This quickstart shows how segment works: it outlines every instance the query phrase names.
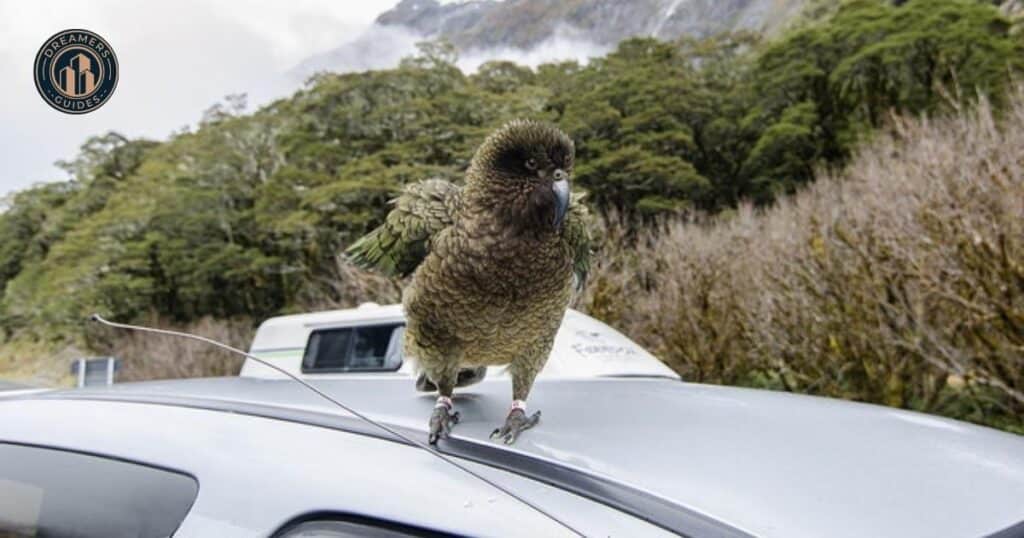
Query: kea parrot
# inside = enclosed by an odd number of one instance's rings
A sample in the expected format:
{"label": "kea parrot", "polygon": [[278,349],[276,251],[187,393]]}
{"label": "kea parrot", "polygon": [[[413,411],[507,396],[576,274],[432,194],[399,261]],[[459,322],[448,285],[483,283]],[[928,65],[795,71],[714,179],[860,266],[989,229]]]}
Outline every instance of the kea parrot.
{"label": "kea parrot", "polygon": [[481,380],[487,366],[507,365],[512,381],[512,405],[504,423],[490,437],[510,444],[539,421],[540,411],[527,415],[526,402],[535,378],[548,359],[557,332],[572,297],[585,284],[591,253],[587,211],[580,197],[569,193],[574,164],[574,142],[554,125],[530,120],[513,120],[492,133],[475,152],[461,186],[436,178],[407,185],[396,199],[383,224],[351,245],[345,253],[354,264],[399,277],[413,274],[402,294],[407,321],[403,353],[416,361],[420,370],[417,388],[439,393],[429,424],[429,444],[448,436],[459,417],[452,403],[453,389]]}

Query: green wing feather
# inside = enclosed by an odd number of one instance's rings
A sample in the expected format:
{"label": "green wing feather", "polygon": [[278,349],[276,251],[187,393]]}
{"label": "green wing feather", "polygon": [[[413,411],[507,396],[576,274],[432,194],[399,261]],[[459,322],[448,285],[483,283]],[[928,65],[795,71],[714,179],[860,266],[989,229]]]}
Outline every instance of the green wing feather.
{"label": "green wing feather", "polygon": [[455,214],[461,199],[461,188],[449,182],[437,178],[407,185],[399,196],[391,201],[394,206],[383,224],[360,239],[346,249],[345,254],[351,261],[362,268],[375,269],[389,276],[406,276],[412,273],[429,252],[431,239],[453,223]]}
{"label": "green wing feather", "polygon": [[576,278],[577,291],[582,290],[585,285],[590,269],[591,252],[592,246],[589,230],[590,222],[590,215],[586,206],[582,201],[585,195],[573,193],[565,222],[564,237],[569,246],[573,256],[573,271]]}

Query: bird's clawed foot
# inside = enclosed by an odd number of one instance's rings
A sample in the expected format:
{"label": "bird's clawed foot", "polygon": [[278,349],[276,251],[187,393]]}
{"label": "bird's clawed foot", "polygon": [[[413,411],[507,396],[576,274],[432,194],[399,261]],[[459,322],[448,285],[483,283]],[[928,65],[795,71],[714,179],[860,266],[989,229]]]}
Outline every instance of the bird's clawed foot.
{"label": "bird's clawed foot", "polygon": [[460,416],[458,412],[453,412],[452,407],[451,400],[440,396],[429,421],[429,430],[428,443],[432,445],[437,443],[438,438],[448,438],[451,430],[454,425],[458,423]]}
{"label": "bird's clawed foot", "polygon": [[503,426],[494,430],[491,435],[491,439],[502,440],[505,444],[510,445],[514,443],[520,433],[532,427],[538,423],[541,415],[540,410],[528,416],[523,407],[513,406]]}

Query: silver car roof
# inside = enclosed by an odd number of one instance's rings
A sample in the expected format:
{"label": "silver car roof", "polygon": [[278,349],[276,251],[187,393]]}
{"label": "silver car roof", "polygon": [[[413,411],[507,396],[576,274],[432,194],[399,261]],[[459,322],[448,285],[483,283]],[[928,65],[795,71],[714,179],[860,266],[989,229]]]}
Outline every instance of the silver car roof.
{"label": "silver car roof", "polygon": [[[180,472],[193,476],[199,484],[198,496],[173,534],[176,538],[245,538],[270,535],[293,522],[346,516],[387,526],[395,524],[464,536],[538,537],[574,536],[567,527],[417,448],[332,428],[310,427],[304,423],[173,405],[143,405],[119,401],[83,401],[52,399],[21,399],[0,404],[0,446],[7,443],[67,450]],[[486,465],[463,460],[463,465],[525,498],[586,536],[668,537],[675,534],[563,490]],[[120,505],[106,505],[102,483],[90,481],[78,485],[96,489],[88,512],[115,517]],[[80,481],[96,474],[64,465],[52,472]],[[33,512],[33,504],[47,498],[22,486],[21,507]],[[6,490],[0,487],[0,514],[10,515],[3,508]],[[16,494],[14,514],[17,522],[19,501]],[[18,462],[0,462],[2,469]]]}
{"label": "silver car roof", "polygon": [[[490,380],[458,391],[455,405],[463,416],[450,443],[440,448],[457,452],[484,446],[489,454],[497,453],[578,471],[583,475],[622,485],[756,536],[983,536],[1016,525],[1024,519],[1024,437],[946,419],[882,407],[782,393],[690,384],[662,379],[539,380],[530,396],[530,408],[543,410],[541,425],[525,433],[512,448],[489,442],[488,433],[503,420],[510,398],[508,382]],[[224,378],[127,384],[39,397],[221,401],[266,406],[281,409],[345,415],[291,381]],[[407,379],[314,381],[319,388],[373,418],[423,434],[434,397],[415,392]]]}

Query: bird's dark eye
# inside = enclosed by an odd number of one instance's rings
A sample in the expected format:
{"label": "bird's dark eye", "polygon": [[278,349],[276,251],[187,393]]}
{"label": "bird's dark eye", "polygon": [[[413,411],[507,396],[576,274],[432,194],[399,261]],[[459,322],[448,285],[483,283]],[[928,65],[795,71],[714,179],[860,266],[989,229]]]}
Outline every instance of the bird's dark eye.
{"label": "bird's dark eye", "polygon": [[532,171],[536,170],[537,166],[537,163],[535,159],[531,158],[527,160],[526,159],[525,166],[528,170]]}

